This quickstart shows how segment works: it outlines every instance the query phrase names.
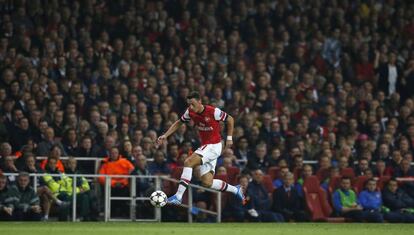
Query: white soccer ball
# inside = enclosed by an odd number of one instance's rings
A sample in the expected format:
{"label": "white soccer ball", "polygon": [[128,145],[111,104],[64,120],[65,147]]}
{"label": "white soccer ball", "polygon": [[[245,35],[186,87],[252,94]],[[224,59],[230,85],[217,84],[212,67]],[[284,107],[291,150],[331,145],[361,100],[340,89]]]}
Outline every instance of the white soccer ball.
{"label": "white soccer ball", "polygon": [[167,201],[167,195],[162,191],[156,191],[152,193],[150,197],[150,203],[155,207],[162,207],[166,205]]}

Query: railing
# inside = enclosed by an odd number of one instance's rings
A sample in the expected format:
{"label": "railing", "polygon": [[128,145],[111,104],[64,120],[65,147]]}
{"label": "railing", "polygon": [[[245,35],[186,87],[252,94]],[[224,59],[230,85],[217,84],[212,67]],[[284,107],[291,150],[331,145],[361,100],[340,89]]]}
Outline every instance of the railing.
{"label": "railing", "polygon": [[[76,185],[80,177],[97,179],[100,177],[105,177],[104,190],[104,199],[103,203],[104,207],[104,222],[113,221],[121,221],[160,222],[162,217],[162,209],[154,207],[155,212],[154,214],[154,218],[150,219],[136,219],[136,201],[147,201],[151,199],[148,197],[137,197],[137,190],[136,185],[137,179],[155,179],[155,190],[162,190],[162,180],[179,183],[178,180],[165,176],[158,175],[156,176],[142,176],[120,175],[104,175],[96,174],[92,175],[86,174],[64,174],[68,177],[72,177],[72,188],[72,221],[77,222],[77,204]],[[194,188],[200,189],[217,194],[217,211],[212,211],[198,208],[199,211],[216,216],[217,222],[221,222],[221,192],[208,188],[192,184],[189,184],[188,191],[188,204],[182,204],[181,207],[187,208],[188,218],[188,222],[193,223],[193,217],[192,213],[193,207],[193,193],[191,189]],[[111,194],[111,178],[130,178],[130,195],[126,197],[113,197]],[[111,206],[112,200],[130,201],[130,215],[129,219],[111,218]],[[63,176],[60,174],[49,174],[41,173],[39,174],[30,174],[33,179],[34,190],[37,190],[37,184],[38,178],[47,175],[55,177]],[[2,173],[7,176],[17,176],[17,173]]]}

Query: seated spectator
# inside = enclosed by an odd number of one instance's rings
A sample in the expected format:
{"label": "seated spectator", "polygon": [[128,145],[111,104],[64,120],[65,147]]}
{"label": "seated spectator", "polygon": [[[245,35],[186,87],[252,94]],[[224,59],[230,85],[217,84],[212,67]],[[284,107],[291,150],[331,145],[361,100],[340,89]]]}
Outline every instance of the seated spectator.
{"label": "seated spectator", "polygon": [[[246,208],[242,203],[240,199],[240,198],[233,194],[228,194],[228,199],[226,205],[227,206],[223,209],[223,213],[222,215],[224,220],[228,220],[238,222],[243,222],[246,218],[247,209]],[[239,184],[243,188],[247,189],[249,184],[249,180],[247,176],[245,175],[241,175],[238,180]]]}
{"label": "seated spectator", "polygon": [[248,202],[247,207],[248,211],[247,212],[249,220],[257,222],[282,222],[285,220],[281,214],[271,211],[271,200],[266,189],[265,188],[262,183],[263,179],[263,172],[259,169],[252,171],[252,180],[249,184],[247,188],[247,198]]}
{"label": "seated spectator", "polygon": [[[72,182],[68,177],[58,170],[57,165],[57,159],[53,157],[49,157],[47,160],[47,164],[45,170],[46,175],[43,176],[43,180],[45,184],[56,198],[57,198],[56,203],[58,206],[58,217],[59,221],[67,221],[70,211],[70,206],[72,191]],[[62,203],[59,202],[62,201]]]}
{"label": "seated spectator", "polygon": [[[79,157],[83,157],[94,158],[98,157],[98,149],[96,145],[92,143],[92,139],[90,136],[87,136],[83,137],[78,148],[76,152],[73,156]],[[79,169],[87,174],[91,174],[95,173],[95,162],[93,161],[81,161],[77,164],[79,165]]]}
{"label": "seated spectator", "polygon": [[[96,198],[91,190],[88,182],[86,178],[82,177],[77,177],[76,181],[77,211],[79,214],[81,221],[86,221],[97,220],[96,218],[98,215],[96,200]],[[77,161],[74,157],[70,157],[67,161],[66,172],[64,173],[73,175],[80,174],[77,168]],[[70,183],[70,187],[72,190],[73,180],[75,180],[71,177],[67,177],[69,178],[68,183]]]}
{"label": "seated spectator", "polygon": [[154,153],[154,160],[148,166],[148,167],[150,174],[155,175],[159,175],[159,174],[163,175],[167,175],[170,174],[170,169],[166,160],[165,157],[164,153],[161,151],[159,150]]}
{"label": "seated spectator", "polygon": [[66,156],[67,155],[63,148],[62,144],[58,141],[55,140],[54,128],[50,127],[46,129],[45,133],[44,140],[39,143],[37,147],[37,155],[42,156],[48,156],[50,151],[52,151],[52,147],[55,146],[59,147],[59,148],[63,154],[64,155]]}
{"label": "seated spectator", "polygon": [[[15,165],[15,160],[14,156],[13,156],[9,155],[11,156],[7,156],[4,158],[4,162],[2,170],[5,173],[18,173],[18,170]],[[9,185],[10,184],[14,184],[16,180],[16,177],[12,175],[7,177]]]}
{"label": "seated spectator", "polygon": [[42,216],[41,215],[40,199],[36,194],[34,190],[30,185],[30,178],[28,173],[23,172],[18,175],[17,180],[17,184],[10,189],[15,191],[14,192],[16,198],[15,207],[13,211],[13,219],[21,221],[40,221]]}
{"label": "seated spectator", "polygon": [[309,217],[306,213],[304,209],[303,200],[302,196],[301,196],[294,185],[294,175],[289,172],[284,175],[283,182],[283,186],[276,189],[273,193],[273,201],[272,210],[283,215],[285,221],[289,221],[291,220],[303,222],[304,221],[308,221]]}
{"label": "seated spectator", "polygon": [[376,212],[364,211],[362,207],[359,202],[355,193],[351,188],[351,179],[348,177],[342,177],[341,179],[340,188],[333,193],[332,200],[333,205],[336,212],[339,215],[346,218],[349,218],[356,222],[365,222],[363,221],[372,222],[380,222],[384,219]]}
{"label": "seated spectator", "polygon": [[[99,174],[104,175],[130,175],[133,170],[134,170],[134,166],[127,160],[120,155],[117,147],[112,147],[108,158],[104,159],[103,163],[99,171]],[[117,197],[122,197],[129,196],[129,178],[117,177],[111,177],[111,195]],[[121,216],[126,215],[128,211],[126,207],[125,201],[114,201],[111,205],[111,210],[115,216]],[[105,185],[106,178],[103,176],[99,177],[99,182],[102,186]]]}
{"label": "seated spectator", "polygon": [[266,172],[269,166],[267,154],[267,148],[265,144],[260,144],[256,146],[255,154],[251,155],[249,155],[247,164],[246,168],[250,170],[255,169],[260,169],[264,172]]}
{"label": "seated spectator", "polygon": [[[56,197],[46,185],[44,181],[43,182],[43,177],[36,177],[37,181],[36,182],[37,188],[36,192],[40,199],[40,203],[42,208],[43,216],[42,220],[48,220],[51,204],[52,201],[58,205],[62,205],[63,202]],[[30,173],[43,173],[44,171],[37,166],[36,163],[35,156],[31,153],[24,153],[25,162],[25,166],[23,167],[23,171]],[[35,177],[32,177],[31,182],[31,186],[34,187],[34,183]]]}
{"label": "seated spectator", "polygon": [[394,173],[400,166],[401,162],[403,158],[400,150],[393,150],[392,153],[392,159],[387,162],[387,167],[386,169],[387,175],[394,175]]}
{"label": "seated spectator", "polygon": [[0,174],[0,221],[8,221],[13,219],[13,212],[15,208],[15,196],[13,190],[10,189],[10,187],[7,182],[7,177],[4,175]]}
{"label": "seated spectator", "polygon": [[329,176],[321,183],[321,187],[327,192],[328,192],[329,185],[332,178],[340,176],[340,172],[338,167],[331,167],[329,171]]}
{"label": "seated spectator", "polygon": [[[149,176],[150,174],[149,170],[148,169],[147,161],[146,157],[142,154],[141,154],[137,156],[134,156],[134,169],[131,173],[131,175],[144,176]],[[147,195],[152,189],[152,184],[150,179],[144,178],[137,178],[136,181],[137,187],[136,185],[137,195],[138,196],[142,197]]]}
{"label": "seated spectator", "polygon": [[78,138],[76,130],[72,128],[68,128],[70,129],[65,130],[63,134],[62,143],[63,148],[65,153],[70,156],[75,156],[77,152],[78,146]]}
{"label": "seated spectator", "polygon": [[280,168],[279,173],[279,174],[275,180],[273,182],[273,186],[276,188],[278,188],[282,186],[283,184],[283,179],[286,174],[290,172],[288,167],[282,167],[284,168]]}
{"label": "seated spectator", "polygon": [[387,175],[386,166],[386,162],[383,160],[378,160],[376,163],[373,173],[375,177],[380,177],[385,176]]}
{"label": "seated spectator", "polygon": [[[406,159],[403,159],[401,162],[400,167],[396,169],[394,173],[394,177],[414,177],[414,168],[410,165],[410,161]],[[413,198],[414,198],[414,182],[410,181],[411,182],[403,182],[401,188]]]}
{"label": "seated spectator", "polygon": [[384,206],[392,212],[401,212],[404,218],[404,222],[408,222],[410,223],[414,222],[414,215],[412,209],[414,206],[414,199],[408,195],[408,194],[398,187],[398,183],[396,179],[391,179],[387,184],[382,193]]}
{"label": "seated spectator", "polygon": [[343,156],[339,158],[338,163],[338,167],[340,170],[344,169],[349,168],[349,159],[347,157]]}
{"label": "seated spectator", "polygon": [[355,172],[355,176],[358,176],[365,175],[365,171],[370,168],[369,163],[369,161],[367,159],[363,158],[358,160],[358,164],[355,169],[354,172]]}
{"label": "seated spectator", "polygon": [[48,160],[49,158],[53,158],[57,160],[57,168],[60,172],[64,172],[65,170],[64,165],[60,159],[61,155],[61,148],[57,145],[52,145],[49,152],[48,153],[48,159],[43,160],[40,164],[41,169],[45,170],[47,166]]}
{"label": "seated spectator", "polygon": [[400,223],[405,221],[404,216],[401,212],[395,211],[391,211],[387,208],[383,207],[382,196],[381,192],[377,191],[377,180],[371,178],[371,179],[367,180],[365,184],[365,189],[359,194],[358,199],[361,205],[365,211],[370,211],[373,213],[378,213],[382,212],[382,215],[377,216],[383,216],[385,220],[395,223]]}

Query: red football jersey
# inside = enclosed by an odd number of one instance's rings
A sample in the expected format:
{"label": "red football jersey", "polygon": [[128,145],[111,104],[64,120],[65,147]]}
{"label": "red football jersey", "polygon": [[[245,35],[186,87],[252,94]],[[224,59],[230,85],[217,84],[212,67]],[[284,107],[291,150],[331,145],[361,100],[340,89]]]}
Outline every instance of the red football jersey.
{"label": "red football jersey", "polygon": [[204,105],[204,109],[201,113],[197,113],[192,110],[188,108],[182,116],[180,120],[183,122],[188,122],[192,120],[198,130],[202,145],[211,144],[215,144],[221,142],[220,126],[219,122],[227,120],[228,114],[218,108],[208,105]]}

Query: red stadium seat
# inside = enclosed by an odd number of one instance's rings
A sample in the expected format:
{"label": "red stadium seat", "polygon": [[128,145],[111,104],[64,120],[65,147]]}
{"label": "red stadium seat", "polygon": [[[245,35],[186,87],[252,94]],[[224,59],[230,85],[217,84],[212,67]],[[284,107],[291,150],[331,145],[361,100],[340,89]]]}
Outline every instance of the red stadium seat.
{"label": "red stadium seat", "polygon": [[265,187],[268,192],[269,193],[273,193],[274,189],[275,189],[273,185],[271,177],[268,175],[264,175],[263,177],[263,181],[262,183],[264,187]]}
{"label": "red stadium seat", "polygon": [[352,180],[355,176],[354,170],[351,168],[345,168],[340,171],[341,176],[345,176],[351,178]]}
{"label": "red stadium seat", "polygon": [[326,192],[320,187],[320,183],[319,179],[315,176],[307,177],[304,183],[303,188],[304,193],[307,207],[311,214],[311,219],[314,221],[338,222],[343,222],[346,220],[341,217],[336,218],[334,217],[329,217],[332,213],[332,208],[329,204],[326,196]]}
{"label": "red stadium seat", "polygon": [[353,186],[355,193],[359,194],[362,190],[363,191],[365,183],[369,178],[367,176],[363,175],[362,176],[358,176],[353,182]]}
{"label": "red stadium seat", "polygon": [[278,178],[279,178],[279,174],[280,170],[279,167],[272,167],[268,168],[267,174],[271,177],[272,181]]}
{"label": "red stadium seat", "polygon": [[228,183],[235,185],[239,184],[238,183],[238,179],[237,178],[240,173],[240,168],[232,166],[233,167],[230,167],[226,168],[228,177]]}

